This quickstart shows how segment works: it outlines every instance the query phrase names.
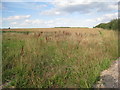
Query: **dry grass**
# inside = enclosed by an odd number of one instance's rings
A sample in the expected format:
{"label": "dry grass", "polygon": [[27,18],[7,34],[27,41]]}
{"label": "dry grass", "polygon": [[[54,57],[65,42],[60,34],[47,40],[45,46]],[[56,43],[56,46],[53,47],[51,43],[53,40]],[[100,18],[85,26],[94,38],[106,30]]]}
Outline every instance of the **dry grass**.
{"label": "dry grass", "polygon": [[7,81],[13,81],[6,87],[12,87],[10,86],[19,87],[36,87],[41,88],[46,87],[48,88],[53,87],[57,88],[58,87],[71,87],[88,88],[92,87],[98,78],[99,75],[101,71],[105,69],[110,65],[111,61],[116,59],[118,54],[117,49],[118,49],[117,38],[117,33],[111,30],[111,31],[104,30],[100,29],[87,29],[81,28],[83,29],[73,28],[50,28],[46,29],[20,29],[20,31],[30,31],[26,33],[24,32],[20,32],[19,34],[19,30],[14,30],[14,32],[9,32],[3,33],[3,84]]}

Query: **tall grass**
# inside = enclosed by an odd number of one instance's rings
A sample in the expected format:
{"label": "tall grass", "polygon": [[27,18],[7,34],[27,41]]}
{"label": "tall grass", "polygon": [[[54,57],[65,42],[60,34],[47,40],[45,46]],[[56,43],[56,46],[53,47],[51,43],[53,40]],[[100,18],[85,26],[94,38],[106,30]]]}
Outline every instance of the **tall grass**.
{"label": "tall grass", "polygon": [[[39,37],[33,34],[28,35],[23,33],[12,33],[6,32],[8,33],[3,33],[3,47],[2,45],[3,51],[2,50],[3,55],[2,59],[3,61],[3,83],[10,82],[6,87],[28,88],[56,88],[65,87],[63,88],[71,87],[88,88],[92,87],[95,82],[97,81],[101,71],[105,69],[109,66],[112,61],[116,59],[118,54],[117,49],[118,48],[117,43],[117,36],[116,32],[112,31],[97,30],[92,33],[87,32],[86,30],[83,34],[79,30],[80,35],[76,36],[75,32],[69,32],[69,34],[57,32],[58,33],[45,33]],[[46,39],[47,36],[50,39]]]}

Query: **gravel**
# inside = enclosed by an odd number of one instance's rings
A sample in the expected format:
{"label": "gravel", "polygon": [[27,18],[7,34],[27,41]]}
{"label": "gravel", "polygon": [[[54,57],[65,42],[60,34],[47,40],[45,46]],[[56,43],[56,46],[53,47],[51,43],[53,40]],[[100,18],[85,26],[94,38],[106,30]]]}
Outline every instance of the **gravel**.
{"label": "gravel", "polygon": [[120,57],[118,60],[114,61],[112,65],[106,70],[102,71],[100,77],[100,81],[99,81],[92,87],[97,88],[120,88],[120,81],[119,83],[120,78],[119,74],[120,70]]}

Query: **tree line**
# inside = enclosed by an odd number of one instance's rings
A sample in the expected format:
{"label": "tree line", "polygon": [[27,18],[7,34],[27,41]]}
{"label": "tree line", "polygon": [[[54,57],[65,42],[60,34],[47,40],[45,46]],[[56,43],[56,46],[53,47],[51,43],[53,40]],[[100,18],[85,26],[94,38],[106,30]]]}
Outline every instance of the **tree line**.
{"label": "tree line", "polygon": [[92,28],[101,28],[111,30],[120,30],[119,28],[120,26],[120,19],[114,19],[109,22],[107,23],[101,23],[98,25]]}

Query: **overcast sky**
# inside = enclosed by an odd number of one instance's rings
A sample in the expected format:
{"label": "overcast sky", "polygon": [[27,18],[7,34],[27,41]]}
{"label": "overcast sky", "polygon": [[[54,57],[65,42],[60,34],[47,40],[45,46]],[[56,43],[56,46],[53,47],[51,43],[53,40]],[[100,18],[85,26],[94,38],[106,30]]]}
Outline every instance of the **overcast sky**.
{"label": "overcast sky", "polygon": [[100,0],[102,1],[94,0],[3,0],[0,6],[0,10],[2,10],[2,16],[0,19],[2,19],[2,23],[1,21],[0,23],[4,29],[5,27],[20,28],[40,28],[57,27],[64,27],[68,26],[73,27],[92,27],[100,23],[102,23],[109,22],[109,21],[118,17],[118,0]]}

